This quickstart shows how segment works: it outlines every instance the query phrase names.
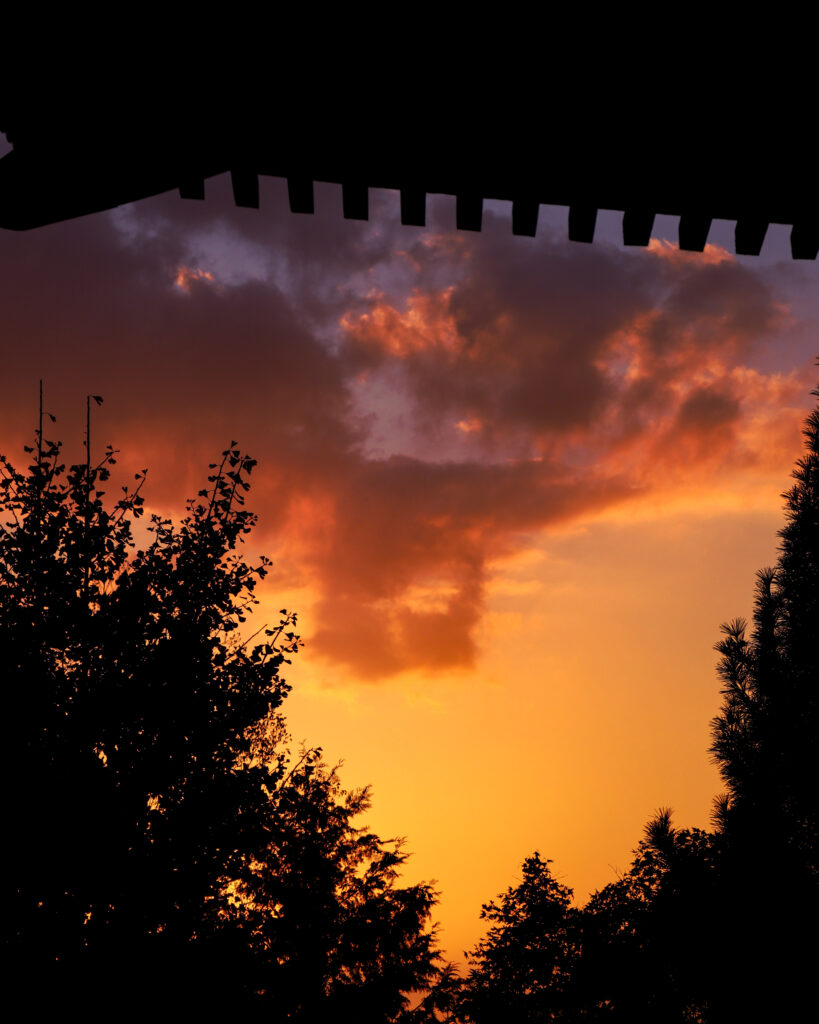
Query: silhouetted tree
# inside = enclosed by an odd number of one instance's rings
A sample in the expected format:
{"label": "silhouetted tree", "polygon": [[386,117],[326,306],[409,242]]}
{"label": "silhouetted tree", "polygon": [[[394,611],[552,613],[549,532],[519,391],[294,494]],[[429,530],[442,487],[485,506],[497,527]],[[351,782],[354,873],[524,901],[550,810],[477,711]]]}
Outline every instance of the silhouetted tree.
{"label": "silhouetted tree", "polygon": [[758,572],[751,634],[742,619],[723,625],[724,638],[716,647],[722,656],[719,671],[724,683],[722,709],[714,720],[712,752],[729,791],[716,802],[716,817],[724,847],[723,878],[730,927],[727,948],[730,970],[757,1007],[764,998],[781,1012],[783,1000],[803,1000],[809,991],[818,949],[815,939],[806,938],[819,910],[819,751],[819,411],[815,409],[803,429],[807,451],[796,463],[793,488],[784,493],[786,517],[777,565]]}
{"label": "silhouetted tree", "polygon": [[522,883],[485,907],[483,916],[497,922],[470,956],[475,963],[454,1000],[457,1021],[480,1023],[510,1020],[538,1022],[678,1022],[699,1020],[707,1001],[701,963],[707,960],[701,932],[701,904],[710,888],[713,874],[709,835],[699,830],[678,831],[671,828],[669,811],[661,811],[648,826],[627,874],[593,894],[584,908],[571,907],[571,890],[557,883],[537,853],[524,862]]}
{"label": "silhouetted tree", "polygon": [[451,962],[444,962],[438,969],[434,982],[429,986],[423,998],[414,1009],[407,1014],[402,1024],[459,1024],[460,1019],[459,1006],[465,989],[464,980],[460,975],[455,964]]}
{"label": "silhouetted tree", "polygon": [[679,830],[672,827],[670,810],[663,809],[648,823],[627,874],[593,894],[582,911],[584,940],[580,988],[586,995],[588,1019],[614,1021],[707,1021],[714,971],[717,967],[714,936],[702,925],[712,912],[718,878],[716,861],[719,853],[712,835],[700,829]]}
{"label": "silhouetted tree", "polygon": [[764,820],[785,841],[804,870],[815,877],[819,871],[819,799],[816,783],[819,730],[819,408],[812,413],[803,432],[807,443],[807,455],[799,459],[793,474],[796,483],[785,495],[786,519],[777,566],[758,572],[753,627],[750,639],[743,619],[722,626],[725,638],[717,647],[722,655],[719,672],[725,684],[722,710],[713,723],[713,753],[729,792],[719,809],[726,824],[747,817],[754,820],[754,828]]}
{"label": "silhouetted tree", "polygon": [[572,891],[552,878],[549,865],[537,851],[523,862],[521,882],[482,907],[481,918],[493,922],[486,935],[467,956],[473,964],[457,1001],[458,1019],[479,1024],[500,1024],[505,1021],[532,1022],[565,1019],[562,1015],[572,1004],[575,997],[573,986],[580,953],[580,933],[578,912],[570,906]]}
{"label": "silhouetted tree", "polygon": [[236,551],[256,520],[243,504],[254,462],[230,444],[180,525],[153,515],[150,546],[136,552],[130,524],[142,514],[144,470],[111,508],[102,501],[116,453],[64,470],[59,444],[44,440],[41,421],[27,474],[0,457],[0,654],[7,719],[2,754],[6,782],[4,867],[5,965],[32,1014],[75,1006],[121,1019],[129,1014],[266,1009],[274,1020],[340,1019],[354,1010],[357,1021],[398,1021],[407,1004],[403,994],[436,978],[434,934],[427,926],[435,895],[428,885],[397,886],[398,871],[406,857],[399,846],[354,825],[354,819],[370,805],[367,789],[347,793],[315,748],[291,758],[280,707],[289,690],[279,670],[300,647],[295,615],[287,614],[254,645],[238,636],[270,562],[249,565]]}

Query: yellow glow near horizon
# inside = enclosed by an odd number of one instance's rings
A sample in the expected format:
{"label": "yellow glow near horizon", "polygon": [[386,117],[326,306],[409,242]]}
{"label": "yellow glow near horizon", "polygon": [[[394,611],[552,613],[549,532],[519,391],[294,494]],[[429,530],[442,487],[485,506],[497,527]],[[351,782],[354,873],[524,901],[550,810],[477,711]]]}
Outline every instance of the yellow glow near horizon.
{"label": "yellow glow near horizon", "polygon": [[658,806],[672,806],[678,826],[708,827],[712,799],[720,790],[720,778],[708,758],[709,723],[720,701],[713,649],[722,620],[750,614],[754,570],[776,559],[777,512],[718,507],[707,514],[673,507],[658,519],[600,520],[543,536],[529,548],[495,565],[488,591],[488,609],[479,627],[480,653],[474,668],[432,675],[411,671],[377,685],[362,683],[311,655],[308,590],[286,594],[288,606],[302,602],[301,628],[309,643],[286,673],[294,688],[283,709],[295,744],[302,739],[321,745],[329,762],[344,761],[341,777],[346,786],[373,785],[373,805],[365,821],[383,837],[406,836],[410,856],[403,883],[435,879],[442,895],[435,914],[448,955],[455,960],[481,936],[480,906],[514,882],[521,863],[535,848],[552,859],[556,876],[573,888],[578,902],[626,870],[645,823]]}

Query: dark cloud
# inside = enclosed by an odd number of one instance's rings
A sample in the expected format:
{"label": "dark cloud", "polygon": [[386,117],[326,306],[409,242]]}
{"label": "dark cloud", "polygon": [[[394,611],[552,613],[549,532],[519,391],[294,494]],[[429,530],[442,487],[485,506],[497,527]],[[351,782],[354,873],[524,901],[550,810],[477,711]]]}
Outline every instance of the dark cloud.
{"label": "dark cloud", "polygon": [[[487,447],[520,436],[547,446],[567,435],[595,434],[595,426],[605,422],[608,434],[626,441],[678,402],[680,393],[709,361],[732,363],[747,357],[755,344],[783,325],[784,314],[764,276],[734,262],[727,254],[700,256],[665,250],[630,253],[603,247],[570,246],[547,238],[535,242],[510,237],[502,219],[489,217],[484,235],[464,243],[457,254],[457,270],[448,289],[416,290],[401,308],[384,295],[374,295],[369,311],[348,322],[350,360],[365,372],[397,364],[417,405],[420,425],[471,420]],[[418,266],[422,264],[424,243],[418,241],[410,254]]]}
{"label": "dark cloud", "polygon": [[691,342],[704,350],[716,348],[737,355],[746,354],[749,347],[767,332],[782,324],[782,312],[775,300],[773,291],[763,275],[730,259],[696,261],[689,259],[663,261],[665,293],[661,316],[656,318],[652,339],[660,352],[675,345],[679,340],[676,329],[684,323]]}
{"label": "dark cloud", "polygon": [[316,648],[354,668],[358,673],[373,677],[408,666],[445,667],[470,664],[473,651],[472,629],[482,613],[487,559],[515,551],[522,534],[622,499],[630,493],[626,480],[589,474],[575,480],[558,467],[532,462],[499,465],[430,463],[406,457],[362,462],[336,492],[331,531],[332,547],[315,546],[314,565],[327,593],[318,610],[322,625],[313,641]]}
{"label": "dark cloud", "polygon": [[677,423],[681,429],[709,433],[731,423],[740,416],[740,404],[735,396],[713,387],[702,387],[692,390],[680,406],[677,418]]}
{"label": "dark cloud", "polygon": [[[0,298],[3,350],[2,449],[12,454],[34,425],[37,379],[45,378],[47,402],[80,444],[84,395],[105,395],[94,436],[122,447],[124,464],[150,465],[149,501],[177,507],[201,486],[208,462],[233,438],[260,461],[253,497],[266,539],[282,547],[286,565],[319,592],[313,649],[369,679],[416,667],[436,669],[469,664],[484,603],[488,560],[514,551],[532,531],[627,500],[652,484],[648,473],[628,474],[621,453],[652,459],[705,459],[728,449],[743,411],[739,386],[728,371],[778,324],[781,313],[761,275],[728,260],[700,260],[569,244],[545,234],[535,240],[511,237],[507,220],[488,214],[481,236],[457,235],[441,227],[451,213],[445,201],[433,203],[430,232],[398,226],[396,195],[375,195],[372,223],[343,221],[338,188],[322,188],[316,217],[290,215],[283,181],[265,185],[262,211],[235,210],[225,180],[212,182],[204,205],[162,196],[131,209],[21,234],[0,234]],[[366,454],[378,416],[389,412],[390,396],[407,404],[414,417],[408,428],[384,427],[384,457]],[[381,406],[364,403],[368,377],[382,380]]]}
{"label": "dark cloud", "polygon": [[174,284],[185,258],[185,240],[175,231],[125,238],[102,216],[21,235],[4,235],[0,249],[0,277],[3,281],[4,425],[32,423],[38,377],[44,378],[47,400],[61,412],[71,403],[79,413],[88,391],[105,395],[99,439],[127,439],[152,459],[155,497],[170,497],[233,438],[261,449],[260,455],[289,470],[279,475],[296,487],[304,459],[318,475],[347,453],[357,435],[340,365],[303,322],[292,300],[273,282],[249,281],[231,288],[193,277],[183,289]]}
{"label": "dark cloud", "polygon": [[[643,268],[634,259],[616,258],[608,250],[576,247],[544,241],[537,244],[510,235],[504,219],[487,216],[483,235],[470,240],[468,251],[460,254],[460,278],[432,312],[449,320],[458,337],[456,345],[407,344],[401,356],[408,382],[423,413],[432,420],[456,408],[460,415],[478,417],[492,433],[524,430],[527,434],[576,428],[588,424],[612,395],[612,385],[600,363],[610,339],[651,302],[651,278],[657,276],[652,263]],[[350,356],[366,369],[396,355],[379,344],[378,326],[370,317],[350,332]],[[415,243],[410,256],[420,265],[424,257],[423,243]]]}

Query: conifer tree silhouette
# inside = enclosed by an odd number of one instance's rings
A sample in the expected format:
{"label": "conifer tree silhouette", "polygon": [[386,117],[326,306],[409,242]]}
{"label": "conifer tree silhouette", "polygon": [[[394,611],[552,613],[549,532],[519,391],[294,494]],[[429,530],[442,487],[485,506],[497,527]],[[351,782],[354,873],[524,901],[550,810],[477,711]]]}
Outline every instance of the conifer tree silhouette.
{"label": "conifer tree silhouette", "polygon": [[781,548],[777,566],[758,571],[753,627],[750,639],[743,619],[723,625],[724,638],[717,648],[721,654],[720,674],[724,682],[722,710],[713,723],[713,753],[729,792],[717,808],[726,827],[741,828],[740,821],[748,816],[758,825],[766,819],[804,871],[817,875],[817,842],[819,838],[819,797],[816,784],[819,727],[819,408],[809,416],[804,431],[808,453],[798,460],[793,475],[796,482],[783,496],[786,502],[786,526],[780,531]]}
{"label": "conifer tree silhouette", "polygon": [[462,1018],[476,1024],[494,1024],[508,1019],[527,1024],[559,1018],[576,996],[572,990],[580,952],[579,912],[571,907],[572,891],[552,877],[549,865],[536,851],[523,862],[521,882],[482,907],[481,917],[492,923],[486,936],[469,955],[472,965],[457,1009]]}
{"label": "conifer tree silhouette", "polygon": [[819,945],[810,935],[819,905],[819,703],[819,407],[809,417],[803,430],[807,453],[795,463],[793,486],[784,493],[786,524],[780,532],[780,553],[776,566],[758,571],[752,631],[742,619],[724,624],[719,671],[724,683],[722,708],[712,724],[712,753],[729,790],[715,802],[715,815],[724,848],[722,872],[731,939],[725,951],[734,977],[743,979],[742,987],[758,1011],[763,1000],[781,1014],[784,1005],[796,1005],[808,997]]}

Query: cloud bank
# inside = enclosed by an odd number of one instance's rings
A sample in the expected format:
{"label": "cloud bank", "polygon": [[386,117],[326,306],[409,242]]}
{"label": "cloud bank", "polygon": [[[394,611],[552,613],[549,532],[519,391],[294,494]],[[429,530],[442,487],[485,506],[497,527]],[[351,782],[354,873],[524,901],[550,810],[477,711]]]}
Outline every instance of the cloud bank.
{"label": "cloud bank", "polygon": [[447,225],[452,213],[442,201],[433,210],[428,232],[398,225],[396,196],[377,196],[371,223],[342,221],[336,189],[319,190],[316,217],[290,215],[282,183],[270,181],[262,212],[233,209],[224,182],[215,181],[206,205],[162,197],[125,210],[0,239],[4,398],[0,421],[4,451],[11,456],[30,435],[38,377],[45,378],[48,401],[80,439],[82,403],[88,391],[106,395],[103,437],[151,468],[149,502],[177,506],[199,489],[208,461],[234,438],[261,463],[253,498],[264,534],[316,593],[317,626],[311,648],[363,679],[379,679],[411,668],[435,670],[472,664],[491,560],[520,551],[534,533],[620,505],[727,476],[788,470],[811,383],[811,366],[770,368],[778,338],[791,329],[790,315],[768,270],[750,268],[713,246],[702,256],[681,253],[659,241],[641,252],[573,244],[545,232],[535,240],[511,237],[507,218],[487,214],[481,235],[456,234]]}

